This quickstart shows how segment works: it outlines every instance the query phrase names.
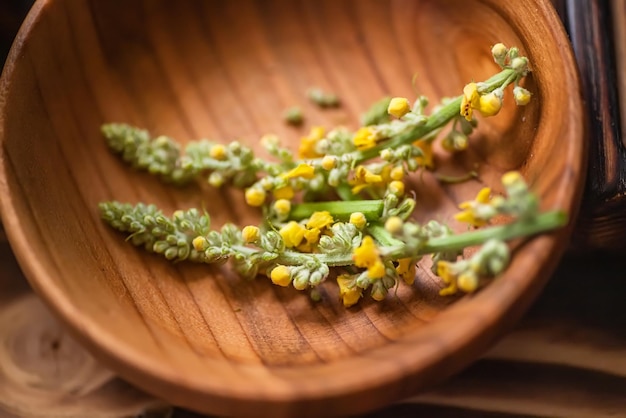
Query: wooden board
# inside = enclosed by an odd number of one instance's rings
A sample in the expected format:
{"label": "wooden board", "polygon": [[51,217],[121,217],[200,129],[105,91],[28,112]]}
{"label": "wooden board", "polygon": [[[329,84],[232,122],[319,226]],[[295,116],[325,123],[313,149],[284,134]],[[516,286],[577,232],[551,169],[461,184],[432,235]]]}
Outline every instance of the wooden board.
{"label": "wooden board", "polygon": [[[585,257],[566,257],[544,293],[514,331],[500,341],[480,360],[439,387],[427,393],[364,416],[369,418],[426,416],[447,417],[561,417],[565,418],[602,417],[626,417],[626,313],[623,309],[623,296],[626,291],[621,257],[599,254],[593,254]],[[3,307],[10,300],[17,299],[30,291],[5,239],[4,234],[0,228],[0,293]],[[86,395],[82,412],[96,415],[92,401]],[[193,412],[175,409],[173,417],[202,417]],[[115,404],[119,392],[111,391],[106,401]],[[110,384],[130,388],[125,382],[115,378]],[[160,408],[151,416],[165,416],[168,408]],[[120,397],[118,402],[128,402],[128,397]],[[150,400],[149,395],[138,395],[144,400]],[[2,384],[0,380],[0,397],[2,392]],[[73,402],[82,402],[74,397]]]}

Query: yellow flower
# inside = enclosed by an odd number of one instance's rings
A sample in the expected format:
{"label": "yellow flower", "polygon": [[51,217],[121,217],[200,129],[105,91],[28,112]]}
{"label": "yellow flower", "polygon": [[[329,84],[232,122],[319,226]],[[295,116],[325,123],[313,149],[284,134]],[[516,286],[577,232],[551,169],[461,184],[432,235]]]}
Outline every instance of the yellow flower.
{"label": "yellow flower", "polygon": [[312,245],[318,243],[321,232],[320,229],[316,228],[312,228],[310,229],[306,229],[304,233],[304,239],[305,239],[307,243]]}
{"label": "yellow flower", "polygon": [[274,284],[284,287],[286,287],[290,284],[291,280],[291,269],[287,266],[282,265],[278,265],[271,271],[270,276],[271,279]]}
{"label": "yellow flower", "polygon": [[468,121],[472,121],[474,109],[478,110],[484,116],[492,116],[497,114],[500,110],[502,106],[502,91],[496,91],[488,93],[482,95],[478,92],[478,88],[477,84],[472,82],[467,84],[464,88],[462,101],[460,109],[460,113]]}
{"label": "yellow flower", "polygon": [[353,186],[352,191],[354,194],[358,193],[365,188],[371,185],[378,185],[382,183],[383,179],[381,175],[375,174],[369,170],[362,166],[357,166],[354,174],[354,178],[348,183]]}
{"label": "yellow flower", "polygon": [[311,215],[309,219],[306,223],[306,228],[316,228],[321,230],[332,224],[335,221],[329,211],[316,211]]}
{"label": "yellow flower", "polygon": [[341,275],[337,277],[337,282],[339,286],[340,294],[344,306],[349,307],[357,303],[362,295],[362,289],[356,286],[355,280],[348,275]]}
{"label": "yellow flower", "polygon": [[420,166],[430,169],[434,168],[433,155],[432,145],[432,141],[422,140],[418,140],[412,144],[417,147],[422,151],[422,155],[415,158],[417,162]]}
{"label": "yellow flower", "polygon": [[274,190],[273,193],[275,199],[284,199],[289,200],[293,198],[295,193],[294,192],[293,188],[290,186],[283,186],[285,187],[281,187]]}
{"label": "yellow flower", "polygon": [[475,199],[476,202],[486,204],[490,202],[491,189],[488,187],[483,187],[478,193]]}
{"label": "yellow flower", "polygon": [[401,97],[395,97],[390,100],[387,110],[389,114],[394,116],[400,118],[411,111],[410,106],[408,99]]}
{"label": "yellow flower", "polygon": [[385,276],[385,268],[383,262],[379,260],[367,268],[368,272],[368,276],[372,279],[379,279]]}
{"label": "yellow flower", "polygon": [[252,187],[245,190],[245,199],[247,204],[254,207],[258,207],[262,205],[265,201],[266,195],[265,191],[256,187]]}
{"label": "yellow flower", "polygon": [[463,210],[453,217],[460,222],[464,222],[477,227],[484,226],[487,222],[487,220],[481,217],[476,211],[477,205],[486,205],[490,203],[491,199],[491,189],[487,187],[483,187],[478,193],[474,201],[466,201],[459,204],[459,208]]}
{"label": "yellow flower", "polygon": [[513,91],[514,99],[517,105],[521,106],[525,106],[526,105],[530,102],[531,98],[531,93],[527,90],[526,89],[519,86],[516,86]]}
{"label": "yellow flower", "polygon": [[398,263],[396,267],[396,271],[398,275],[402,278],[407,285],[411,285],[414,283],[416,272],[416,264],[414,260],[410,258],[397,259]]}
{"label": "yellow flower", "polygon": [[355,212],[350,215],[349,222],[354,225],[355,225],[357,229],[362,229],[366,226],[367,222],[367,220],[365,216],[362,212]]}
{"label": "yellow flower", "polygon": [[314,171],[315,171],[314,167],[308,164],[302,163],[296,167],[288,172],[281,174],[282,179],[302,178],[307,179],[312,179],[314,176]]}
{"label": "yellow flower", "polygon": [[401,181],[395,180],[391,182],[390,182],[388,186],[388,192],[397,196],[401,196],[404,194],[405,190],[405,186],[403,182]]}
{"label": "yellow flower", "polygon": [[283,218],[287,216],[290,212],[291,210],[291,202],[288,200],[284,199],[280,199],[276,201],[275,201],[273,206],[274,210],[279,217]]}
{"label": "yellow flower", "polygon": [[453,268],[453,264],[447,261],[438,261],[437,266],[437,274],[444,282],[447,286],[439,291],[440,296],[445,296],[455,294],[457,291],[457,280],[456,273]]}
{"label": "yellow flower", "polygon": [[354,144],[358,150],[366,150],[375,146],[376,146],[377,136],[375,132],[372,127],[362,127],[354,134],[353,141]]}
{"label": "yellow flower", "polygon": [[217,160],[224,160],[226,157],[226,148],[224,145],[220,144],[215,144],[217,145],[212,146],[210,150],[210,157]]}
{"label": "yellow flower", "polygon": [[324,127],[322,126],[316,126],[312,127],[309,133],[308,137],[314,139],[318,141],[324,138],[326,131]]}
{"label": "yellow flower", "polygon": [[305,228],[295,221],[291,221],[288,223],[279,230],[279,233],[283,239],[284,243],[287,248],[292,248],[296,247],[301,243],[304,238]]}
{"label": "yellow flower", "polygon": [[192,244],[195,250],[199,252],[205,250],[208,246],[208,242],[206,238],[202,236],[198,236],[193,239]]}
{"label": "yellow flower", "polygon": [[307,137],[302,137],[300,143],[298,151],[298,155],[300,159],[311,159],[320,157],[322,154],[318,153],[315,148],[318,140]]}
{"label": "yellow flower", "polygon": [[258,227],[250,225],[247,226],[242,229],[242,237],[245,243],[253,243],[259,240],[260,238],[260,231]]}
{"label": "yellow flower", "polygon": [[301,138],[298,154],[300,159],[317,158],[323,156],[316,149],[317,143],[324,137],[325,133],[325,128],[318,126],[311,129],[308,136]]}
{"label": "yellow flower", "polygon": [[461,105],[460,110],[460,114],[465,117],[466,121],[471,121],[473,116],[473,109],[478,108],[480,100],[480,96],[478,92],[477,84],[473,82],[466,85],[463,90],[463,96]]}
{"label": "yellow flower", "polygon": [[323,157],[321,164],[322,168],[329,171],[335,167],[337,162],[337,157],[331,155],[327,155]]}
{"label": "yellow flower", "polygon": [[510,171],[501,176],[501,180],[502,184],[506,187],[509,187],[521,181],[523,181],[523,177],[521,175],[518,171]]}
{"label": "yellow flower", "polygon": [[478,277],[474,272],[471,271],[460,274],[457,280],[457,285],[460,290],[467,293],[471,293],[475,291],[478,287]]}
{"label": "yellow flower", "polygon": [[502,106],[502,93],[495,91],[480,96],[478,109],[480,113],[484,116],[493,116],[497,114],[500,110]]}
{"label": "yellow flower", "polygon": [[397,166],[392,169],[390,173],[390,177],[392,180],[401,181],[404,177],[404,168],[401,166]]}
{"label": "yellow flower", "polygon": [[402,229],[404,224],[403,220],[400,217],[396,216],[390,216],[385,222],[384,226],[385,230],[392,234],[397,233],[398,233],[403,230]]}
{"label": "yellow flower", "polygon": [[353,259],[357,267],[367,268],[369,277],[373,279],[383,278],[385,271],[384,265],[380,257],[379,251],[372,237],[370,236],[365,236],[362,241],[360,246],[353,251]]}

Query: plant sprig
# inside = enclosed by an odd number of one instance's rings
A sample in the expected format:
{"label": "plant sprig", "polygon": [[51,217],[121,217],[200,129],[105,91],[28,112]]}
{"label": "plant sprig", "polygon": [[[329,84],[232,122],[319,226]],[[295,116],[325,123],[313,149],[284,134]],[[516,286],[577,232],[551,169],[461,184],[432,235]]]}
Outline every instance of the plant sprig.
{"label": "plant sprig", "polygon": [[[400,282],[411,285],[415,279],[416,263],[425,255],[433,256],[433,272],[442,279],[441,295],[476,291],[485,278],[497,276],[507,267],[510,256],[506,240],[538,234],[564,225],[568,218],[561,212],[540,213],[538,199],[518,172],[508,172],[501,178],[506,194],[494,197],[489,188],[483,188],[473,200],[461,203],[456,220],[480,228],[456,235],[448,225],[433,221],[420,224],[411,219],[417,202],[406,186],[405,179],[412,171],[434,169],[432,143],[439,137],[445,126],[452,126],[442,140],[442,147],[451,153],[467,149],[469,137],[477,125],[475,111],[486,117],[497,115],[501,107],[505,89],[512,84],[515,101],[520,106],[528,103],[531,94],[518,84],[528,74],[528,60],[515,49],[497,43],[492,49],[494,60],[503,70],[482,83],[467,83],[461,96],[445,99],[427,115],[428,98],[420,96],[412,104],[405,97],[386,98],[374,104],[364,117],[362,126],[354,132],[342,127],[329,130],[317,126],[301,139],[297,155],[282,146],[275,135],[263,135],[261,143],[274,161],[260,159],[252,149],[236,141],[225,145],[215,141],[203,140],[189,143],[184,149],[172,139],[163,136],[152,139],[146,131],[123,124],[104,124],[102,131],[110,148],[134,167],[146,170],[168,182],[181,184],[204,176],[215,187],[230,185],[243,189],[247,205],[261,208],[265,221],[260,225],[236,226],[228,223],[219,229],[212,229],[209,215],[194,209],[177,211],[169,218],[152,205],[105,202],[100,204],[101,217],[114,228],[128,234],[129,241],[173,261],[187,260],[212,264],[230,261],[238,273],[249,279],[263,273],[276,285],[312,290],[312,296],[318,296],[317,287],[329,277],[332,269],[338,270],[339,293],[345,306],[356,304],[367,289],[374,300],[381,300]],[[464,248],[483,245],[470,259],[461,258]],[[494,216],[505,216],[511,220],[507,225],[489,225]],[[324,95],[316,89],[313,99],[325,98],[334,105],[339,98]]]}

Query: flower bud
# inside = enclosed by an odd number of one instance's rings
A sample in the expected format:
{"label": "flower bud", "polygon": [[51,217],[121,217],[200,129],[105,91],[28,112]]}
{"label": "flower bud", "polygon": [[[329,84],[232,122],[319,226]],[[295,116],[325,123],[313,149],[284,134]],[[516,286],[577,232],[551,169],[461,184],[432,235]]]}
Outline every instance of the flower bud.
{"label": "flower bud", "polygon": [[528,59],[525,57],[518,57],[513,59],[512,58],[511,65],[512,69],[516,71],[517,73],[522,74],[526,74],[528,70]]}
{"label": "flower bud", "polygon": [[502,102],[503,94],[499,89],[494,91],[480,96],[478,109],[483,116],[493,116],[497,114],[500,110],[502,106]]}
{"label": "flower bud", "polygon": [[322,168],[329,171],[335,167],[337,163],[337,157],[331,155],[327,155],[323,157],[321,164]]}
{"label": "flower bud", "polygon": [[227,155],[227,151],[225,146],[221,144],[216,144],[211,147],[210,152],[209,154],[211,158],[222,161],[223,160],[225,160]]}
{"label": "flower bud", "polygon": [[492,48],[491,52],[495,62],[502,67],[503,66],[504,66],[505,61],[508,50],[504,44],[502,43],[496,43]]}
{"label": "flower bud", "polygon": [[289,285],[291,281],[291,272],[289,267],[282,265],[277,265],[271,272],[270,277],[273,283],[280,286],[285,287]]}
{"label": "flower bud", "polygon": [[404,224],[403,220],[400,217],[396,216],[390,216],[386,221],[384,226],[387,231],[392,234],[397,234],[401,232]]}
{"label": "flower bud", "polygon": [[361,212],[355,212],[350,215],[349,222],[357,227],[357,229],[362,229],[366,226],[367,222],[365,215]]}
{"label": "flower bud", "polygon": [[400,118],[409,112],[410,112],[410,105],[408,99],[401,97],[393,97],[389,103],[388,108],[388,113],[398,118]]}
{"label": "flower bud", "polygon": [[372,298],[377,301],[381,301],[384,300],[388,292],[387,288],[386,288],[381,280],[377,280],[377,281],[373,283],[371,293]]}
{"label": "flower bud", "polygon": [[209,175],[208,182],[209,184],[214,187],[220,187],[224,184],[225,180],[223,176],[223,175],[218,172],[213,172]]}
{"label": "flower bud", "polygon": [[[253,243],[259,240],[260,238],[260,231],[258,227],[250,225],[247,226],[242,229],[242,237],[244,242],[247,243]],[[194,247],[195,245],[195,239],[194,241]]]}
{"label": "flower bud", "polygon": [[460,275],[457,280],[457,285],[460,290],[467,293],[471,293],[475,291],[478,287],[478,278],[476,274],[470,271],[469,272],[465,272]]}
{"label": "flower bud", "polygon": [[252,187],[245,190],[245,199],[247,204],[254,207],[258,207],[262,205],[265,201],[266,195],[265,191],[260,188]]}
{"label": "flower bud", "polygon": [[530,101],[531,97],[531,93],[526,89],[519,86],[516,86],[513,90],[514,99],[517,105],[522,106],[523,106],[527,105]]}

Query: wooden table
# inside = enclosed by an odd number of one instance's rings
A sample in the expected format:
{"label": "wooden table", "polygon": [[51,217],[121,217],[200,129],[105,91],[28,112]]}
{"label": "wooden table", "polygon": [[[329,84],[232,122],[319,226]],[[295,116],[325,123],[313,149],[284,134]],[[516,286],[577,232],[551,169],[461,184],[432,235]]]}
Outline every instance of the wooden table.
{"label": "wooden table", "polygon": [[[412,417],[419,416],[454,417],[561,417],[565,418],[588,417],[626,417],[626,312],[623,308],[626,285],[622,256],[598,253],[582,256],[571,254],[566,256],[542,295],[515,329],[501,340],[477,362],[433,391],[371,414],[366,417]],[[4,234],[0,231],[0,305],[30,292]],[[140,393],[132,395],[147,405],[153,405],[163,413],[162,404]],[[49,344],[51,352],[59,349],[57,345],[67,340],[59,338],[38,344]],[[173,417],[199,417],[191,412],[175,409]],[[117,379],[112,384],[128,391],[127,385]],[[115,399],[116,391],[101,395],[108,399]],[[2,379],[0,379],[0,405],[7,400],[2,399]],[[87,412],[92,404],[88,396],[85,406]],[[78,396],[73,402],[82,402]]]}
{"label": "wooden table", "polygon": [[[581,254],[572,250],[567,254],[542,295],[519,324],[478,361],[461,373],[430,392],[386,408],[366,417],[523,417],[626,417],[626,311],[622,309],[626,286],[623,256],[605,251]],[[151,416],[165,416],[170,411],[174,417],[199,417],[194,413],[170,407],[117,379],[108,382],[107,391],[100,396],[113,403],[142,405],[152,410]],[[4,233],[0,228],[0,307],[20,296],[28,295],[30,291],[13,255]],[[7,1],[0,3],[0,23],[3,45],[7,45],[28,7],[29,1]],[[92,416],[98,403],[89,394],[73,396],[72,402],[82,405],[84,416]],[[40,344],[49,344],[50,353],[59,350],[59,344],[68,344],[58,338]],[[0,377],[0,407],[8,401]],[[0,408],[0,417],[8,416]]]}

